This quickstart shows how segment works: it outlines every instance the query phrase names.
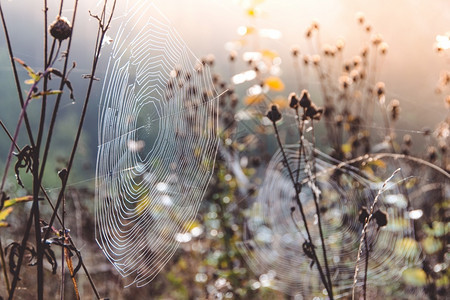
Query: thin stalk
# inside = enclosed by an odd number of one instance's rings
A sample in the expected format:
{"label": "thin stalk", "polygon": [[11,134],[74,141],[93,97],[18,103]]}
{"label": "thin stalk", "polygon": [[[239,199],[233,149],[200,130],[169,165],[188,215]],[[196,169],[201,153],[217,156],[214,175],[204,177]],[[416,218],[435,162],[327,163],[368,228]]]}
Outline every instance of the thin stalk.
{"label": "thin stalk", "polygon": [[[43,177],[45,168],[50,146],[57,115],[58,113],[60,102],[63,94],[58,94],[55,103],[49,128],[46,142],[45,147],[43,152],[42,165],[39,175],[39,181],[42,182]],[[78,4],[78,0],[76,0],[74,4],[74,9],[71,22],[72,26],[72,31],[69,38],[68,37],[68,42],[62,75],[61,81],[60,83],[59,90],[63,90],[65,84],[66,74],[67,74],[69,57],[72,41],[73,31],[75,23],[77,11]],[[61,0],[60,14],[62,10],[62,2]],[[59,41],[58,50],[61,45]],[[55,55],[55,61],[57,56]],[[55,42],[53,40],[53,45]]]}
{"label": "thin stalk", "polygon": [[[86,275],[97,298],[98,299],[100,299],[100,296],[93,281],[91,276],[86,267],[83,260],[81,260],[81,264],[84,271]],[[52,211],[55,211],[55,208],[49,196],[42,185],[40,187],[41,191],[48,202],[52,209]],[[13,141],[13,138],[1,120],[0,121],[0,125],[8,136],[11,141]],[[68,239],[69,243],[75,248],[78,249],[69,234]],[[56,217],[61,225],[63,224],[61,217],[57,214]],[[17,144],[15,142],[15,146],[17,150],[20,150]]]}
{"label": "thin stalk", "polygon": [[39,204],[39,187],[40,187],[38,178],[39,162],[39,149],[35,148],[32,154],[33,156],[33,200],[32,213],[34,216],[34,225],[36,242],[37,254],[37,298],[40,300],[44,300],[44,281],[43,258],[43,247],[41,239],[40,217]]}
{"label": "thin stalk", "polygon": [[101,19],[97,19],[100,23],[99,29],[97,35],[96,45],[94,55],[88,88],[86,94],[82,111],[75,139],[67,167],[67,174],[62,181],[62,185],[55,208],[50,220],[49,225],[44,235],[45,240],[48,236],[52,225],[56,216],[58,208],[62,201],[70,172],[71,170],[81,134],[82,128],[86,114],[94,79],[103,40],[112,18],[114,12],[116,1],[114,2],[110,16],[107,23],[103,23],[106,17],[106,8],[107,0],[106,0],[104,6],[102,13]]}
{"label": "thin stalk", "polygon": [[288,163],[287,157],[280,139],[278,129],[275,122],[272,122],[275,132],[276,139],[280,148],[285,163],[291,180],[293,184],[296,194],[296,201],[299,208],[308,238],[309,242],[311,245],[311,250],[319,272],[322,281],[329,295],[330,299],[334,299],[329,286],[317,256],[313,242],[308,226],[302,204],[301,204],[298,187],[295,181],[294,176],[290,167]]}
{"label": "thin stalk", "polygon": [[378,191],[370,208],[369,215],[366,219],[366,220],[361,233],[361,237],[356,259],[354,276],[352,290],[352,300],[356,299],[355,298],[355,293],[357,280],[358,270],[359,272],[358,264],[361,258],[362,248],[362,246],[367,235],[367,232],[368,226],[373,216],[374,208],[377,203],[379,198],[381,195],[386,189],[387,183],[402,169],[396,169],[389,178],[385,180],[382,186]]}
{"label": "thin stalk", "polygon": [[[318,202],[318,196],[315,190],[313,190],[313,197],[316,209],[316,213],[318,217],[318,222],[319,232],[321,240],[323,256],[324,256],[324,261],[326,272],[328,282],[330,290],[332,296],[332,285],[330,272],[329,268],[328,263],[326,248],[325,244],[323,231],[322,227],[321,220],[320,208]],[[316,189],[317,188],[316,181],[316,167],[315,152],[313,152],[312,159],[312,167],[313,175],[311,179],[313,181],[313,185]],[[315,150],[315,140],[314,125],[314,121],[315,120],[311,119],[312,135],[312,139],[313,147]]]}
{"label": "thin stalk", "polygon": [[369,253],[368,240],[366,235],[364,239],[365,240],[366,256],[365,267],[364,276],[363,293],[364,300],[368,299],[367,298],[366,296],[367,294],[367,279],[368,271],[369,257]]}

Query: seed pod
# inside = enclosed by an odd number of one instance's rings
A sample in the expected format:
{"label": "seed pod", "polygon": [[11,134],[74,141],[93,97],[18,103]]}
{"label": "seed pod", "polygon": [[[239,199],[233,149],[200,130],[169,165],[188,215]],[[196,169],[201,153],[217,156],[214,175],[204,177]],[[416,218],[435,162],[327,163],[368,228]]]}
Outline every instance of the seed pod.
{"label": "seed pod", "polygon": [[268,119],[275,123],[280,120],[281,120],[282,116],[279,110],[277,105],[273,104],[275,105],[271,105],[271,109],[268,111],[266,115]]}
{"label": "seed pod", "polygon": [[69,37],[70,37],[72,29],[70,22],[64,17],[57,16],[55,21],[49,26],[49,31],[52,36],[53,37],[61,42]]}
{"label": "seed pod", "polygon": [[369,213],[367,207],[364,206],[360,209],[358,219],[361,224],[365,224],[366,219],[369,217]]}
{"label": "seed pod", "polygon": [[299,100],[296,94],[295,93],[291,93],[288,98],[289,100],[289,106],[294,109],[297,109],[299,106]]}
{"label": "seed pod", "polygon": [[378,211],[374,212],[373,217],[376,221],[378,226],[381,227],[386,226],[388,222],[388,217],[387,213],[381,210],[376,210]]}
{"label": "seed pod", "polygon": [[311,105],[311,101],[310,96],[307,90],[302,90],[299,103],[301,107],[306,108],[310,107]]}

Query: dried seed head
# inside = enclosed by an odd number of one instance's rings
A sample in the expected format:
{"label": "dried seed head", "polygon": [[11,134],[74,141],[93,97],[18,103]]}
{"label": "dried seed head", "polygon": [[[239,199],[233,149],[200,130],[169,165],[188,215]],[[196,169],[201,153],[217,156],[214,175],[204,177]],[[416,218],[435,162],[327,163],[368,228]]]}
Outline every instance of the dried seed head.
{"label": "dried seed head", "polygon": [[364,24],[365,20],[365,17],[363,13],[361,12],[357,12],[355,17],[356,17],[357,22],[361,25]]}
{"label": "dried seed head", "polygon": [[379,97],[380,97],[385,94],[385,84],[382,82],[378,82],[376,85],[376,92],[378,96]]}
{"label": "dried seed head", "polygon": [[338,39],[336,42],[336,47],[337,51],[340,51],[338,52],[342,51],[345,45],[345,41],[342,39]]}
{"label": "dried seed head", "polygon": [[400,102],[396,99],[392,99],[388,106],[389,113],[390,111],[391,119],[394,121],[398,120],[400,111]]}
{"label": "dried seed head", "polygon": [[320,55],[316,54],[317,55],[313,55],[312,58],[313,63],[315,66],[319,65],[320,61]]}
{"label": "dried seed head", "polygon": [[293,57],[297,57],[300,53],[300,50],[298,46],[294,46],[293,48],[292,46],[291,53]]}
{"label": "dried seed head", "polygon": [[311,29],[312,28],[316,30],[319,30],[319,23],[317,21],[313,21],[311,25]]}
{"label": "dried seed head", "polygon": [[236,51],[230,51],[229,56],[229,60],[230,62],[234,62],[236,59],[237,55]]}
{"label": "dried seed head", "polygon": [[52,36],[53,37],[61,42],[69,37],[70,37],[72,29],[71,25],[67,18],[63,17],[57,16],[55,21],[49,26],[49,31]]}
{"label": "dried seed head", "polygon": [[304,65],[308,65],[310,60],[310,57],[307,55],[303,55],[303,61]]}
{"label": "dried seed head", "polygon": [[427,156],[429,161],[432,162],[436,161],[437,157],[437,152],[435,147],[431,146],[429,148],[428,146],[427,152]]}
{"label": "dried seed head", "polygon": [[369,217],[369,213],[367,207],[363,206],[360,210],[359,213],[358,220],[361,224],[365,224],[366,219]]}
{"label": "dried seed head", "polygon": [[382,42],[378,47],[378,49],[381,55],[385,55],[386,54],[389,47],[387,43],[386,42]]}
{"label": "dried seed head", "polygon": [[410,147],[412,144],[412,140],[411,135],[407,134],[403,136],[403,143],[408,147]]}
{"label": "dried seed head", "polygon": [[366,57],[367,57],[369,49],[367,48],[369,47],[364,47],[361,52],[361,56],[365,58]]}
{"label": "dried seed head", "polygon": [[289,106],[294,109],[297,109],[299,106],[299,100],[296,94],[295,93],[291,93],[288,98],[289,100]]}
{"label": "dried seed head", "polygon": [[337,115],[335,118],[335,120],[336,126],[340,128],[341,127],[342,127],[344,119],[342,115]]}
{"label": "dried seed head", "polygon": [[380,45],[383,41],[383,39],[381,35],[381,34],[377,33],[379,34],[373,34],[371,38],[371,40],[372,44],[376,46]]}
{"label": "dried seed head", "polygon": [[440,141],[439,144],[439,150],[440,150],[442,154],[446,154],[448,150],[448,147],[446,143],[444,142],[446,141]]}
{"label": "dried seed head", "polygon": [[278,108],[278,105],[274,104],[272,104],[270,110],[266,113],[266,117],[274,123],[275,123],[280,120],[281,120],[282,116]]}
{"label": "dried seed head", "polygon": [[373,217],[376,221],[378,226],[381,227],[386,226],[388,222],[388,217],[387,213],[381,210],[377,210],[377,211],[373,213]]}
{"label": "dried seed head", "polygon": [[349,76],[345,75],[339,77],[339,82],[341,89],[346,90],[350,85],[352,81],[351,80]]}
{"label": "dried seed head", "polygon": [[306,108],[310,107],[312,102],[311,101],[310,96],[307,90],[303,89],[305,90],[302,90],[299,103],[301,107]]}
{"label": "dried seed head", "polygon": [[310,28],[312,27],[308,28],[305,34],[305,36],[307,39],[311,38],[312,34],[312,28]]}
{"label": "dried seed head", "polygon": [[324,110],[323,108],[319,108],[314,104],[312,103],[306,110],[305,114],[307,118],[308,118],[316,120],[320,120]]}

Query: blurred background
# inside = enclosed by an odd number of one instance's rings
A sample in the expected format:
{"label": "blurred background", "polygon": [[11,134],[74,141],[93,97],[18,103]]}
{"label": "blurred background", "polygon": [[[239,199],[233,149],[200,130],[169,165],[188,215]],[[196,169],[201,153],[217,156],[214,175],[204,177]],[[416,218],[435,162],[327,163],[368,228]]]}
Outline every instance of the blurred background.
{"label": "blurred background", "polygon": [[[348,1],[208,0],[154,0],[155,5],[180,35],[198,59],[213,59],[213,74],[220,76],[220,82],[232,86],[239,99],[238,107],[258,123],[271,102],[255,103],[256,114],[252,109],[249,88],[258,83],[256,80],[240,84],[232,81],[233,76],[253,68],[244,55],[257,51],[273,54],[273,75],[278,81],[271,86],[270,97],[283,99],[284,104],[290,92],[300,93],[303,88],[308,88],[314,103],[325,105],[320,76],[301,64],[305,57],[312,62],[314,54],[327,58],[323,51],[329,46],[332,52],[340,42],[345,44],[338,62],[328,61],[330,73],[339,74],[346,61],[351,62],[373,38],[379,36],[386,45],[384,53],[376,58],[374,83],[384,82],[386,99],[396,99],[400,102],[401,116],[395,123],[395,137],[400,145],[404,134],[410,135],[414,142],[412,151],[422,158],[427,158],[428,135],[448,116],[448,104],[445,99],[447,85],[441,86],[450,63],[449,50],[438,51],[437,36],[449,35],[450,6],[448,0]],[[245,212],[236,215],[236,208],[247,208],[247,198],[252,198],[251,192],[244,195],[239,189],[243,185],[220,159],[194,228],[202,228],[202,232],[182,247],[156,280],[144,288],[129,287],[123,290],[123,281],[98,248],[93,237],[93,190],[95,186],[95,166],[97,154],[97,126],[101,91],[112,43],[105,43],[91,101],[74,169],[69,181],[72,214],[68,216],[68,223],[72,222],[72,230],[97,282],[102,293],[111,299],[124,299],[152,297],[163,299],[213,298],[220,294],[222,298],[284,299],[284,293],[265,288],[264,279],[252,273],[234,245],[243,237]],[[60,182],[56,172],[64,167],[69,155],[84,97],[87,80],[81,77],[90,71],[97,23],[88,13],[97,14],[101,9],[102,1],[80,1],[70,58],[77,66],[69,76],[75,91],[75,102],[64,94],[51,154],[44,180],[44,186],[51,195],[56,195]],[[43,43],[42,3],[32,0],[9,0],[2,3],[15,56],[23,60],[35,70],[42,70]],[[14,130],[20,110],[3,33],[0,37],[0,118],[10,131]],[[243,171],[257,187],[263,181],[262,175],[271,156],[277,149],[275,140],[264,136],[264,153],[259,160],[252,160],[250,154],[242,155],[250,163],[241,163]],[[3,229],[2,239],[11,241],[24,225],[29,206],[24,205],[10,218],[11,227]],[[244,133],[228,136],[255,154],[257,142],[242,142],[243,137],[260,134],[258,127],[245,127]],[[107,39],[113,41],[128,2],[123,0],[119,3]],[[0,169],[4,169],[4,164],[10,144],[4,134],[0,132]],[[368,126],[383,139],[386,127],[382,120],[375,118]],[[31,102],[28,111],[32,120],[32,127],[37,128],[40,104]],[[14,177],[11,170],[8,182],[10,190],[18,196],[25,195],[27,191],[16,187]],[[317,137],[317,144],[326,154],[331,152],[324,134]],[[81,292],[89,299],[92,294],[86,279],[80,275]],[[52,0],[48,3],[50,20],[56,15],[59,0]],[[320,28],[312,41],[307,35],[313,24]],[[22,291],[23,298],[33,294],[34,285]],[[394,298],[407,296],[387,290],[377,296],[392,294]],[[19,144],[26,144],[25,131],[22,127]],[[299,81],[296,66],[296,58],[300,60],[301,77]],[[68,8],[63,10],[63,15],[69,17],[73,11]],[[30,187],[31,177],[24,177],[25,185]],[[68,287],[65,296],[70,299],[74,296]],[[24,275],[24,286],[33,279]],[[364,25],[357,23],[360,16],[364,16]],[[49,293],[59,290],[49,284]],[[332,84],[339,86],[339,75]],[[21,78],[26,78],[26,72],[20,70]],[[420,277],[418,286],[422,287],[421,275],[412,274]],[[293,49],[298,52],[298,57],[293,57]],[[325,129],[318,128],[318,134],[324,133]],[[230,56],[236,56],[235,61],[230,62]],[[289,141],[289,133],[282,136]],[[442,245],[437,252],[446,250]]]}

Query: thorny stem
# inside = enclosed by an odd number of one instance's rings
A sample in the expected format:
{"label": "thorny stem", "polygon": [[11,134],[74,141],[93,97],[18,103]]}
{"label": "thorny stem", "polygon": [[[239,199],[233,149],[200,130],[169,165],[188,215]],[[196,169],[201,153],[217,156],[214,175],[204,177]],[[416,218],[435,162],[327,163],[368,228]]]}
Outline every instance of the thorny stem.
{"label": "thorny stem", "polygon": [[287,157],[280,139],[278,129],[275,122],[272,122],[275,132],[276,139],[280,148],[287,169],[294,187],[296,195],[296,201],[299,208],[308,238],[309,242],[311,246],[311,250],[314,257],[314,261],[316,262],[319,273],[322,281],[324,285],[331,300],[334,298],[332,294],[328,283],[326,279],[316,253],[315,248],[308,226],[302,204],[301,203],[299,194],[300,194],[298,186],[295,181],[293,173],[288,163]]}

